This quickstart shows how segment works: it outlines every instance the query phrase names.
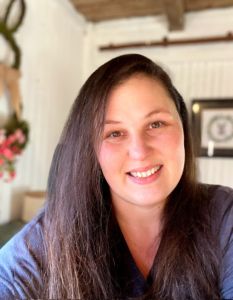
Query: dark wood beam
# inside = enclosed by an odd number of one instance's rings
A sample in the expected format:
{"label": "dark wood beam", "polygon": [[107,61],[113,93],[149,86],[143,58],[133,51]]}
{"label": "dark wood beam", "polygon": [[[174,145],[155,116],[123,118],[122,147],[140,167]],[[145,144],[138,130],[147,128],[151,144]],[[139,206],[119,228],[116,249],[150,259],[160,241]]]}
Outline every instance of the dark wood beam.
{"label": "dark wood beam", "polygon": [[178,30],[183,28],[184,24],[184,11],[186,12],[207,9],[233,6],[233,0],[68,0],[71,1],[78,12],[84,15],[86,19],[93,22],[97,22],[112,19],[145,16],[149,16],[165,14],[168,20],[169,24],[169,28],[172,30]]}
{"label": "dark wood beam", "polygon": [[170,31],[177,30],[182,30],[184,27],[184,1],[182,0],[161,0],[161,4],[163,8],[164,14],[166,15],[169,25],[169,29]]}
{"label": "dark wood beam", "polygon": [[193,11],[207,9],[218,8],[225,7],[229,7],[233,5],[233,0],[187,0],[189,1],[185,1],[185,9],[188,11]]}
{"label": "dark wood beam", "polygon": [[131,17],[150,16],[162,14],[161,6],[159,1],[151,0],[71,0],[73,4],[78,11],[85,16],[87,20],[95,22],[114,19]]}
{"label": "dark wood beam", "polygon": [[162,40],[147,42],[138,42],[122,44],[112,44],[100,46],[99,49],[101,51],[112,51],[122,49],[131,48],[152,47],[166,47],[173,46],[188,45],[203,44],[216,43],[233,42],[233,33],[229,31],[226,35],[218,36],[204,37],[196,38],[176,39],[172,40],[166,37],[165,36]]}

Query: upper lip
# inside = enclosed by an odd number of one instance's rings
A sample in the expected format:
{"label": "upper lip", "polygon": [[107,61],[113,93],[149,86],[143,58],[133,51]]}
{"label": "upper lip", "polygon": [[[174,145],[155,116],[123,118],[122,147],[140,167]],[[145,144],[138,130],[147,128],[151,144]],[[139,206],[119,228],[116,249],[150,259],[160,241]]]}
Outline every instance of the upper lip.
{"label": "upper lip", "polygon": [[141,172],[148,172],[146,171],[153,169],[151,168],[156,168],[162,165],[163,164],[157,164],[153,165],[145,167],[136,168],[129,171],[126,173]]}

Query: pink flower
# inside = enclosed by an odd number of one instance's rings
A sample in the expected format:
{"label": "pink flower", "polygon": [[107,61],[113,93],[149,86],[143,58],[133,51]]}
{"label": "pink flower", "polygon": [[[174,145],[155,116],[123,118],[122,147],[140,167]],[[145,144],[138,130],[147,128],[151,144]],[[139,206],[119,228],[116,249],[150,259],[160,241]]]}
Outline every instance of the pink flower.
{"label": "pink flower", "polygon": [[15,168],[15,159],[22,153],[23,149],[26,145],[27,141],[27,136],[25,135],[23,130],[19,127],[14,127],[16,128],[11,128],[13,129],[13,133],[9,133],[5,128],[0,128],[0,179],[6,182],[10,182],[14,179],[16,175]]}
{"label": "pink flower", "polygon": [[14,158],[14,154],[9,148],[5,148],[1,151],[3,155],[3,157],[4,155],[7,159],[12,161]]}
{"label": "pink flower", "polygon": [[12,134],[8,136],[7,140],[7,144],[9,145],[14,143],[17,139],[17,138],[15,134]]}
{"label": "pink flower", "polygon": [[26,139],[24,134],[23,133],[21,129],[17,129],[15,132],[15,136],[19,143],[22,144],[24,143]]}
{"label": "pink flower", "polygon": [[2,144],[3,149],[4,148],[8,147],[12,144],[12,140],[10,136],[6,138]]}
{"label": "pink flower", "polygon": [[21,149],[20,148],[16,146],[12,146],[11,149],[11,150],[15,155],[19,155],[21,153]]}

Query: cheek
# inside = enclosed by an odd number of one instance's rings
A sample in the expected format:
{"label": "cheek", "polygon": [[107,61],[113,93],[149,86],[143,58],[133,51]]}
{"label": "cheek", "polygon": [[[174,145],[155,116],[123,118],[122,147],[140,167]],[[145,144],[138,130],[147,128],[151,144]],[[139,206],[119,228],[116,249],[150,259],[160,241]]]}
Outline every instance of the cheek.
{"label": "cheek", "polygon": [[170,150],[170,156],[172,160],[173,158],[174,164],[176,164],[176,168],[178,173],[183,172],[184,165],[185,161],[185,156],[184,141],[183,130],[182,132],[178,132],[175,134],[174,135],[171,141]]}
{"label": "cheek", "polygon": [[[171,138],[171,147],[174,147],[170,150],[173,150],[175,152],[177,151],[179,154],[179,151],[182,155],[184,152],[184,140],[183,133],[181,132],[176,132]],[[176,148],[176,151],[175,150]]]}
{"label": "cheek", "polygon": [[175,130],[173,130],[165,135],[161,136],[159,143],[160,143],[161,151],[165,152],[167,154],[167,158],[175,159],[184,160],[184,140],[183,131],[179,129]]}
{"label": "cheek", "polygon": [[183,132],[180,130],[172,130],[161,136],[160,137],[160,143],[161,147],[166,147],[166,150],[168,150],[172,152],[177,150],[179,149],[183,149],[184,147],[184,139]]}
{"label": "cheek", "polygon": [[99,150],[98,157],[99,163],[102,170],[103,172],[105,168],[105,166],[108,162],[109,158],[109,151],[105,148],[107,147],[101,146]]}
{"label": "cheek", "polygon": [[122,160],[123,155],[122,154],[116,145],[105,144],[103,143],[99,151],[98,160],[104,177],[110,187],[112,188],[116,185],[119,180],[119,176],[122,172],[123,167],[123,158]]}
{"label": "cheek", "polygon": [[119,162],[119,152],[116,148],[116,145],[106,144],[108,143],[103,143],[100,148],[99,151],[98,158],[100,166],[104,174],[107,170],[108,170],[116,167],[113,166],[117,166]]}

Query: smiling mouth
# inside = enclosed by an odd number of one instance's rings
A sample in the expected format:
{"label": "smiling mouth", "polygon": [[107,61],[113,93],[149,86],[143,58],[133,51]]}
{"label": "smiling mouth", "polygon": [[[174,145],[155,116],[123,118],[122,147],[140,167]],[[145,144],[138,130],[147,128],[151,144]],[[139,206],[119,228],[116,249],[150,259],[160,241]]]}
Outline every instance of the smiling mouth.
{"label": "smiling mouth", "polygon": [[142,172],[129,172],[128,174],[133,177],[138,178],[146,178],[154,174],[160,170],[162,166],[163,165],[159,165],[159,166],[154,167],[146,171]]}

